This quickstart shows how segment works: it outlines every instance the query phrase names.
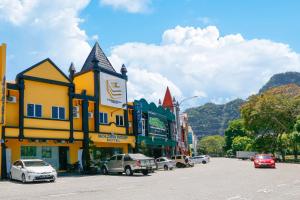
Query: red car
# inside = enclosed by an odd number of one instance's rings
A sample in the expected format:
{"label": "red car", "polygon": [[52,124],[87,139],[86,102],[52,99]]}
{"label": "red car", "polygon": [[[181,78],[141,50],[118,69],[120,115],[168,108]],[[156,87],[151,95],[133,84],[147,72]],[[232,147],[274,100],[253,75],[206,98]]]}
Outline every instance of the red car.
{"label": "red car", "polygon": [[266,167],[275,168],[275,162],[274,158],[270,155],[266,154],[259,154],[255,156],[254,161],[254,166],[255,168]]}

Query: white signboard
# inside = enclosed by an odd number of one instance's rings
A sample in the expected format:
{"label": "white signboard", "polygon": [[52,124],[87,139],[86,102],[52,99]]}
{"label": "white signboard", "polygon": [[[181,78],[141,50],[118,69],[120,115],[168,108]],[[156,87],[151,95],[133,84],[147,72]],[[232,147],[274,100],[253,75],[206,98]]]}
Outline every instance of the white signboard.
{"label": "white signboard", "polygon": [[123,79],[101,72],[100,73],[100,96],[101,104],[113,107],[122,108],[126,103],[126,81]]}

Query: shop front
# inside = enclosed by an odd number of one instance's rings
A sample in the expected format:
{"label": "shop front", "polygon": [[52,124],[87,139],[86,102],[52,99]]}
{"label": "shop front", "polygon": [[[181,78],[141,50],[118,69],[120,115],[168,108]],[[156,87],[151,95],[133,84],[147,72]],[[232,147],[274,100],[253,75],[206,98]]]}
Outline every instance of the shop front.
{"label": "shop front", "polygon": [[67,140],[54,140],[32,139],[25,139],[21,141],[17,139],[6,139],[6,162],[7,166],[6,167],[8,173],[11,166],[11,163],[19,159],[41,159],[51,164],[56,170],[63,171],[67,170],[68,164],[78,162],[78,153],[81,147],[81,142],[77,141],[70,144]]}
{"label": "shop front", "polygon": [[90,133],[90,136],[91,144],[90,144],[92,152],[92,157],[94,161],[106,161],[111,157],[116,154],[128,153],[132,153],[132,151],[135,146],[135,137],[133,136],[121,134],[108,134]]}
{"label": "shop front", "polygon": [[134,102],[134,120],[135,118],[134,128],[136,135],[137,140],[136,143],[136,151],[155,158],[163,156],[169,157],[173,155],[176,147],[175,134],[175,118],[173,114],[169,109],[166,109],[161,106],[157,106],[153,103],[148,104],[146,100],[142,99]]}

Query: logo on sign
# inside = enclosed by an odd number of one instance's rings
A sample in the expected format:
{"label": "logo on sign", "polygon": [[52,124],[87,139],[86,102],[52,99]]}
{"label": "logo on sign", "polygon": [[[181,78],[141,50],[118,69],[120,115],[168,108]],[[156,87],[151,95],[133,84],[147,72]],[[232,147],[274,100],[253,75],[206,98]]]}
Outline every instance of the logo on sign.
{"label": "logo on sign", "polygon": [[123,92],[122,94],[122,89],[119,82],[116,80],[106,80],[106,89],[107,95],[109,98],[107,99],[113,103],[122,103],[122,98]]}

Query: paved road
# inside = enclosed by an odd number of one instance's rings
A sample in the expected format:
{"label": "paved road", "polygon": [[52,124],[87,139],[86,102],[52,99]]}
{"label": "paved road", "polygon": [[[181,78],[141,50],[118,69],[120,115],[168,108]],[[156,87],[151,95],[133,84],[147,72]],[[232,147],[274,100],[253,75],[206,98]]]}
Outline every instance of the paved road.
{"label": "paved road", "polygon": [[185,199],[190,200],[268,200],[300,200],[300,165],[290,164],[278,164],[276,169],[254,169],[250,161],[241,161],[233,159],[213,158],[209,164],[205,165],[199,164],[193,168],[182,169],[178,169],[171,171],[159,171],[154,174],[145,177],[140,175],[129,177],[116,175],[110,176],[101,176],[69,177],[59,178],[56,183],[21,184],[17,182],[0,182],[0,200],[20,199],[24,200],[28,199],[33,200],[53,199],[58,200],[62,199],[67,200],[87,200],[100,199],[133,200],[137,199],[150,200],[156,199],[157,200],[181,200]]}

